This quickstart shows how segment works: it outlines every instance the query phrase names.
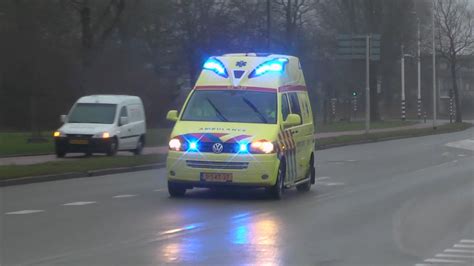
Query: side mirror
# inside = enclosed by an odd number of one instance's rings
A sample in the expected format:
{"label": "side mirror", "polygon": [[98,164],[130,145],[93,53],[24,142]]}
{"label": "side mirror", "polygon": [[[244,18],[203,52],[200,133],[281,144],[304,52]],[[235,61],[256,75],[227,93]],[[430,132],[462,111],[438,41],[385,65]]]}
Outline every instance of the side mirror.
{"label": "side mirror", "polygon": [[283,126],[286,128],[294,126],[301,124],[301,116],[298,114],[290,114],[286,117],[288,118],[283,122]]}
{"label": "side mirror", "polygon": [[60,122],[62,123],[66,123],[67,117],[67,115],[61,115],[60,118]]}
{"label": "side mirror", "polygon": [[178,120],[178,111],[176,110],[170,110],[167,114],[166,118],[167,120],[172,121],[174,122]]}
{"label": "side mirror", "polygon": [[120,116],[119,124],[120,126],[128,124],[128,117],[122,116],[121,118]]}

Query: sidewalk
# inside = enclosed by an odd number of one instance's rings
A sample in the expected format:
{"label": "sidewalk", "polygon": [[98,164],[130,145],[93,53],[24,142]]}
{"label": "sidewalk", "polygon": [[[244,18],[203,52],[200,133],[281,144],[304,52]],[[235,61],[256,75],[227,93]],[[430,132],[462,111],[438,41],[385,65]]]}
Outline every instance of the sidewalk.
{"label": "sidewalk", "polygon": [[[83,154],[68,154],[66,158],[58,158],[54,155],[21,156],[17,157],[10,157],[0,158],[0,166],[5,165],[9,165],[13,164],[20,165],[27,165],[58,161],[69,160],[75,160],[85,158]],[[395,131],[413,129],[417,129],[428,128],[432,127],[432,121],[427,121],[426,123],[422,123],[409,126],[378,129],[370,130],[370,133],[374,133]],[[315,136],[316,139],[321,139],[340,136],[349,135],[361,135],[365,133],[365,130],[357,130],[353,131],[347,131],[331,132],[317,133]],[[168,146],[160,146],[156,147],[145,147],[142,154],[165,154],[168,150]],[[132,152],[119,152],[118,155],[129,156],[133,156]],[[449,121],[442,120],[437,123],[438,126],[449,123]],[[94,157],[99,156],[106,156],[104,155],[94,155]]]}

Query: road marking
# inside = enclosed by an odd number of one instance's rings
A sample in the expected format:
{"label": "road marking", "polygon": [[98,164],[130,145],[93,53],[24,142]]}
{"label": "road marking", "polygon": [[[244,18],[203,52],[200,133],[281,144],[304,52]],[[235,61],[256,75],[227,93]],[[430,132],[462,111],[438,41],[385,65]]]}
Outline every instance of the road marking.
{"label": "road marking", "polygon": [[16,211],[4,213],[7,215],[15,215],[30,214],[35,213],[44,212],[44,210],[23,210],[19,211]]}
{"label": "road marking", "polygon": [[474,140],[472,139],[464,139],[466,140],[462,140],[453,142],[446,143],[445,146],[456,148],[469,150],[474,151]]}
{"label": "road marking", "polygon": [[454,247],[457,248],[474,248],[474,245],[459,244],[455,244]]}
{"label": "road marking", "polygon": [[442,263],[465,263],[465,261],[459,260],[440,259],[426,259],[424,262]]}
{"label": "road marking", "polygon": [[459,242],[462,243],[473,243],[474,245],[474,240],[470,239],[463,239]]}
{"label": "road marking", "polygon": [[444,152],[440,155],[445,156],[449,156],[450,154],[450,152]]}
{"label": "road marking", "polygon": [[331,177],[326,176],[322,176],[324,177],[315,178],[316,181],[319,181],[328,179]]}
{"label": "road marking", "polygon": [[452,254],[445,254],[441,253],[443,254],[437,254],[436,257],[453,258],[460,258],[467,259],[474,258],[474,256],[472,255],[468,255]]}
{"label": "road marking", "polygon": [[165,191],[167,189],[165,188],[162,188],[153,190],[155,192]]}
{"label": "road marking", "polygon": [[114,198],[128,198],[137,196],[138,195],[130,194],[121,194],[123,195],[118,195],[112,197]]}
{"label": "road marking", "polygon": [[331,182],[333,183],[329,182],[331,183],[324,183],[325,185],[330,186],[337,186],[344,185],[344,183],[340,182]]}
{"label": "road marking", "polygon": [[80,201],[78,202],[74,202],[63,204],[63,206],[81,206],[85,205],[94,204],[97,202],[93,201]]}
{"label": "road marking", "polygon": [[444,252],[453,253],[474,253],[474,250],[470,250],[458,249],[448,249],[444,250]]}
{"label": "road marking", "polygon": [[463,154],[459,154],[456,156],[461,157],[465,157],[467,155]]}
{"label": "road marking", "polygon": [[175,234],[181,232],[192,230],[193,230],[203,225],[201,224],[191,224],[186,226],[174,229],[169,230],[159,233],[159,235],[164,235]]}

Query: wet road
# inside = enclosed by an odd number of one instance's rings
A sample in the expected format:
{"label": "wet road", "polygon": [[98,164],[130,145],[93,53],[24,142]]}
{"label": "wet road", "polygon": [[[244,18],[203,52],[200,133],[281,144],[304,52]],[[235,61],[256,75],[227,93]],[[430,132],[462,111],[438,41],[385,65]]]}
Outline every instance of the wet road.
{"label": "wet road", "polygon": [[295,265],[471,265],[474,261],[474,145],[474,129],[465,132],[343,147],[317,152],[317,185],[308,193],[299,193],[294,190],[286,191],[284,201],[271,201],[261,190],[215,191],[202,189],[188,192],[186,198],[170,200],[165,187],[165,169],[1,188],[0,265],[150,265],[173,264],[204,265],[253,265],[272,264]]}

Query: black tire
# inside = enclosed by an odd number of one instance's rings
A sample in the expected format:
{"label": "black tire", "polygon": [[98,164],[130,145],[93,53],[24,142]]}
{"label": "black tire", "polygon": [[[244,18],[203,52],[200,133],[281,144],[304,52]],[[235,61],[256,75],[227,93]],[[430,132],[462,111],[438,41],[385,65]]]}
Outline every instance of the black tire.
{"label": "black tire", "polygon": [[186,188],[178,184],[173,184],[175,183],[168,182],[168,190],[170,197],[176,198],[174,197],[182,197],[185,195],[186,189]]}
{"label": "black tire", "polygon": [[283,196],[284,188],[284,184],[285,170],[284,163],[280,163],[280,166],[278,170],[277,179],[275,185],[268,189],[267,190],[271,197],[276,200],[281,200]]}
{"label": "black tire", "polygon": [[85,155],[87,157],[91,157],[92,156],[92,152],[86,152]]}
{"label": "black tire", "polygon": [[64,158],[66,154],[66,152],[62,151],[56,151],[56,157],[59,158]]}
{"label": "black tire", "polygon": [[136,149],[133,150],[133,152],[135,155],[139,155],[143,153],[142,152],[144,147],[144,142],[143,137],[139,137],[141,138],[138,140]]}
{"label": "black tire", "polygon": [[296,188],[299,192],[306,192],[310,191],[312,183],[313,185],[315,178],[314,160],[312,159],[311,158],[309,165],[309,167],[307,171],[306,178],[309,178],[307,182],[297,185]]}
{"label": "black tire", "polygon": [[109,144],[108,151],[107,149],[107,154],[108,156],[112,156],[116,155],[118,148],[118,142],[116,138],[113,138]]}

